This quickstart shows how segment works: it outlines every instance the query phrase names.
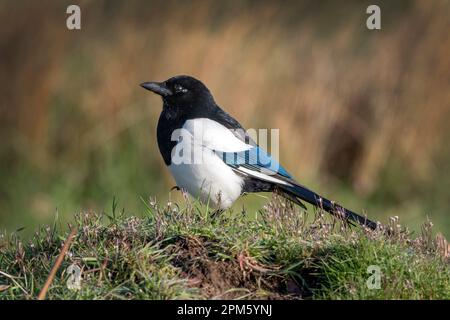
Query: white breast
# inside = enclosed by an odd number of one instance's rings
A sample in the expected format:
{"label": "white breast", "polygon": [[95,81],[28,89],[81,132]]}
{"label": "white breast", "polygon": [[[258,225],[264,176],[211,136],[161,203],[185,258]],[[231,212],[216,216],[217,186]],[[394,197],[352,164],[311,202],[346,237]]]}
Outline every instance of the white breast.
{"label": "white breast", "polygon": [[209,202],[215,207],[223,209],[229,208],[240,195],[244,183],[243,179],[239,176],[215,154],[209,149],[203,148],[203,160],[207,161],[206,163],[196,164],[171,164],[169,168],[179,187],[184,189],[195,198],[205,203]]}
{"label": "white breast", "polygon": [[214,151],[235,152],[246,150],[252,147],[246,144],[234,136],[232,132],[220,124],[210,119],[200,118],[202,119],[188,120],[183,127],[181,132],[172,135],[172,140],[179,141],[172,152],[172,163],[169,168],[176,181],[178,186],[188,191],[193,197],[198,199],[203,202],[209,202],[214,206],[218,208],[225,209],[231,206],[241,193],[244,182],[243,178],[235,173]]}

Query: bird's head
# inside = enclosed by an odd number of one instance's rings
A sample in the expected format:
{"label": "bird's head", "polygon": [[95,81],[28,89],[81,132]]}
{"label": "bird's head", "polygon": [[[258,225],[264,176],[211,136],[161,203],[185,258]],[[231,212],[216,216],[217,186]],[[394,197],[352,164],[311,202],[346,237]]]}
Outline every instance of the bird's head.
{"label": "bird's head", "polygon": [[210,104],[214,104],[214,100],[208,88],[200,81],[192,77],[182,75],[173,77],[163,82],[145,82],[141,84],[142,87],[155,93],[161,96],[164,102],[164,105],[173,108],[188,109],[205,107]]}

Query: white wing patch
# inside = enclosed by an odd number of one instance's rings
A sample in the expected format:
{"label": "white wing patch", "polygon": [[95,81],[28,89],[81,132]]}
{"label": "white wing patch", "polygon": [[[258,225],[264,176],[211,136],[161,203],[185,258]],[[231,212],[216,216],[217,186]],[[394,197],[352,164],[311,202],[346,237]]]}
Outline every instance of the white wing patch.
{"label": "white wing patch", "polygon": [[286,185],[291,186],[291,184],[287,182],[280,179],[278,179],[271,175],[266,174],[240,166],[237,170],[242,172],[250,176],[252,176],[256,178],[270,182],[274,182],[274,183]]}
{"label": "white wing patch", "polygon": [[228,128],[213,120],[205,118],[199,118],[186,121],[183,128],[191,133],[195,140],[194,144],[199,144],[209,149],[221,152],[242,152],[250,149],[254,147],[248,144],[247,144],[236,137]]}

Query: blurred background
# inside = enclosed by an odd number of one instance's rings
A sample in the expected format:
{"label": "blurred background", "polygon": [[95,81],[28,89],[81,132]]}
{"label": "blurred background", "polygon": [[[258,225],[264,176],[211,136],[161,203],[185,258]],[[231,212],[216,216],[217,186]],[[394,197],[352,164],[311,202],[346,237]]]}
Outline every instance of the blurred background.
{"label": "blurred background", "polygon": [[[400,216],[400,222],[415,230],[429,217],[439,231],[450,237],[450,6],[446,0],[418,1],[219,1],[30,1],[2,0],[0,6],[0,131],[0,229],[11,232],[25,226],[24,235],[33,232],[38,224],[52,222],[56,215],[67,222],[80,210],[110,211],[114,196],[127,214],[142,215],[145,207],[141,200],[154,196],[161,201],[181,199],[176,192],[168,193],[174,182],[165,167],[156,145],[155,128],[162,104],[160,99],[139,87],[142,81],[163,80],[177,74],[189,74],[201,79],[210,88],[219,104],[249,128],[280,128],[280,160],[302,183],[349,207],[385,222],[389,216]],[[69,31],[66,27],[66,7],[77,3],[81,8],[81,31]],[[381,31],[366,29],[366,7],[376,2],[381,8]],[[256,210],[266,202],[267,198],[251,194],[235,206]]]}

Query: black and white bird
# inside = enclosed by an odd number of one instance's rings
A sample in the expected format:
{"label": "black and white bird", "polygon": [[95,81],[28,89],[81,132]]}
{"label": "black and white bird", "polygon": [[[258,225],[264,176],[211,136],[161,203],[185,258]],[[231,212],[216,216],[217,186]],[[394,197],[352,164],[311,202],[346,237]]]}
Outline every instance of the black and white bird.
{"label": "black and white bird", "polygon": [[239,123],[217,105],[210,91],[202,82],[192,77],[183,75],[173,77],[163,82],[143,82],[141,86],[161,96],[163,101],[163,109],[157,125],[157,138],[159,149],[166,164],[174,177],[178,187],[185,190],[192,196],[204,202],[209,201],[218,209],[228,209],[242,194],[257,192],[276,192],[303,207],[302,200],[319,207],[332,214],[358,223],[372,229],[377,227],[376,223],[336,204],[299,184],[291,175],[262,148],[255,143]]}

